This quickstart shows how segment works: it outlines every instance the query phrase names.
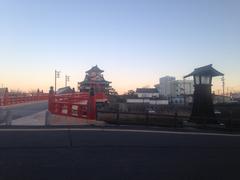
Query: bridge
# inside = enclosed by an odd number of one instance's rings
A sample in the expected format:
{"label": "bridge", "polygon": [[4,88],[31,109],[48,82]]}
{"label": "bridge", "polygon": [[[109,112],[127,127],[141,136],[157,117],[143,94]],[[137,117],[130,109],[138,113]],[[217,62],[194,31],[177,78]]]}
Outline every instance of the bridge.
{"label": "bridge", "polygon": [[[48,114],[52,114],[67,117],[73,117],[81,119],[85,119],[94,120],[96,119],[96,103],[100,103],[107,102],[107,96],[103,93],[99,92],[95,94],[93,88],[90,93],[86,92],[77,92],[65,94],[56,94],[52,89],[47,93],[42,93],[18,95],[12,95],[8,93],[7,88],[0,98],[0,122],[7,125],[11,125],[13,121],[15,125],[21,125],[21,123],[16,123],[16,121],[20,122],[19,119],[38,113],[44,111],[41,118],[41,122],[34,123],[29,122],[28,125],[45,125],[48,118],[48,116],[44,117],[46,112],[48,109]],[[33,119],[33,117],[29,117]],[[25,123],[22,124],[25,125]]]}

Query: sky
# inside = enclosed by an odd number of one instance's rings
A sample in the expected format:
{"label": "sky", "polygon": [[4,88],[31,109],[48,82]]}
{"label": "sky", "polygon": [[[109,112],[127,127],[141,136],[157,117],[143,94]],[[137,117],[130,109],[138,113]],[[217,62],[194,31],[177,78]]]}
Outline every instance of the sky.
{"label": "sky", "polygon": [[[140,87],[151,87],[158,82],[160,77],[168,75],[174,76],[180,79],[197,67],[212,64],[218,70],[225,74],[226,86],[232,91],[240,91],[240,0],[234,0],[115,0],[0,0],[0,84],[9,88],[27,91],[39,88],[47,91],[49,87],[54,85],[54,69],[61,71],[61,77],[58,81],[58,87],[64,86],[64,75],[71,76],[69,85],[76,88],[78,82],[83,80],[87,70],[96,65],[103,69],[106,80],[111,81],[114,88],[121,93]],[[216,77],[214,83],[214,89],[220,89],[221,85],[220,77]]]}

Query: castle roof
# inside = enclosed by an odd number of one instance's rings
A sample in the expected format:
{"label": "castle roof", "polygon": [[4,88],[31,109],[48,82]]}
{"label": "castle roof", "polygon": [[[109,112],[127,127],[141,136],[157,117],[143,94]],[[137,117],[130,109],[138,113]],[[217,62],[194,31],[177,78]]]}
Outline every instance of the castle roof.
{"label": "castle roof", "polygon": [[103,73],[105,71],[101,70],[97,65],[95,66],[94,66],[89,70],[85,72],[87,73],[95,72],[99,73]]}
{"label": "castle roof", "polygon": [[97,81],[87,80],[85,80],[81,82],[78,83],[82,85],[85,84],[110,84],[111,82],[105,80]]}

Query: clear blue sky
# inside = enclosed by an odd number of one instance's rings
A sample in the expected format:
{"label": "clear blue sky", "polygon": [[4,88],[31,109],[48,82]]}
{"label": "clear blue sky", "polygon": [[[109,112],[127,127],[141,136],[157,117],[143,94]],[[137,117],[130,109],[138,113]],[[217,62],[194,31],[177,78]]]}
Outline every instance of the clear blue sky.
{"label": "clear blue sky", "polygon": [[196,67],[212,63],[219,70],[226,74],[227,85],[236,89],[240,87],[240,0],[235,0],[0,0],[0,83],[4,84],[13,89],[17,88],[25,90],[39,87],[45,90],[54,82],[53,74],[55,69],[62,70],[62,79],[58,81],[62,87],[64,80],[63,76],[67,74],[71,76],[71,85],[76,86],[84,77],[84,72],[92,66],[98,64],[100,68],[104,69],[106,79],[113,82],[113,86],[121,92],[143,86],[156,84],[161,76],[170,75],[181,78]]}

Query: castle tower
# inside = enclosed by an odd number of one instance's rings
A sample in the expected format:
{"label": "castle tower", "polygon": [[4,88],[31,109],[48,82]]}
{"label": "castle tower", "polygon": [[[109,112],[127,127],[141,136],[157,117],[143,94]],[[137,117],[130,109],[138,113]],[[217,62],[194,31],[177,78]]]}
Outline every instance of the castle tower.
{"label": "castle tower", "polygon": [[81,92],[89,92],[91,88],[93,88],[95,93],[104,92],[107,96],[109,92],[111,82],[105,80],[103,74],[101,74],[105,71],[101,70],[97,65],[93,67],[90,70],[86,71],[86,73],[84,81],[78,83],[78,88],[80,91]]}

